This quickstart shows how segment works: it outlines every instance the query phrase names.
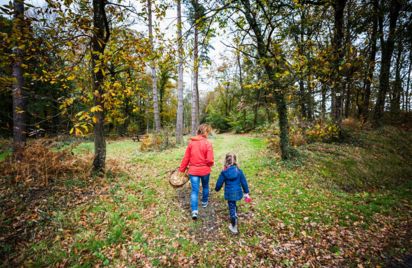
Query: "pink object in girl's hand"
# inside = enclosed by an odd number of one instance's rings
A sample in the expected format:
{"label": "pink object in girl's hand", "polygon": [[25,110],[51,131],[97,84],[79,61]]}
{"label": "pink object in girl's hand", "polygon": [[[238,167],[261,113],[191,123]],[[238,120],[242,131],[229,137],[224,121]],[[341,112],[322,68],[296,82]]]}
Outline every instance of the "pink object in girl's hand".
{"label": "pink object in girl's hand", "polygon": [[250,203],[252,201],[250,197],[248,196],[245,197],[245,202],[248,203]]}

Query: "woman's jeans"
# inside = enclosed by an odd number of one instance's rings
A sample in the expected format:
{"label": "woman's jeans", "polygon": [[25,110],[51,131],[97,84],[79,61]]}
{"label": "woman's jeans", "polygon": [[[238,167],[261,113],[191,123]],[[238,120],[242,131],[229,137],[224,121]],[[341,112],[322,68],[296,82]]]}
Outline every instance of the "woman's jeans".
{"label": "woman's jeans", "polygon": [[191,207],[192,211],[197,211],[198,209],[198,198],[200,182],[201,180],[202,186],[202,202],[208,202],[209,190],[209,180],[210,174],[203,176],[199,176],[189,175],[190,177],[191,185],[192,189],[191,196]]}

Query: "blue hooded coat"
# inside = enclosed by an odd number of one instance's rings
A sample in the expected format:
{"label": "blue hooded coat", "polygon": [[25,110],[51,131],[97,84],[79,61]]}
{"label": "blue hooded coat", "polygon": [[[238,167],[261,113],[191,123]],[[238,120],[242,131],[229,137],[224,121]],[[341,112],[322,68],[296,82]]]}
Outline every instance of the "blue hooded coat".
{"label": "blue hooded coat", "polygon": [[215,188],[216,191],[219,191],[225,183],[224,192],[224,196],[225,200],[232,201],[240,201],[243,197],[243,193],[249,193],[249,190],[247,182],[242,170],[238,168],[238,167],[234,165],[221,172],[217,181]]}

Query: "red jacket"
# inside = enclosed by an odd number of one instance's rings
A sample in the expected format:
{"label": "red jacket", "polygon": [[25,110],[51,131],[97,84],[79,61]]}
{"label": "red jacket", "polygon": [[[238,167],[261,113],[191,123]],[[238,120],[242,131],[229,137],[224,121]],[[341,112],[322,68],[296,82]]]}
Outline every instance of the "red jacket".
{"label": "red jacket", "polygon": [[204,176],[211,173],[211,166],[213,166],[214,162],[213,150],[212,145],[205,137],[199,135],[192,138],[188,145],[184,156],[179,169],[180,172],[184,172],[189,165],[188,173],[191,175]]}

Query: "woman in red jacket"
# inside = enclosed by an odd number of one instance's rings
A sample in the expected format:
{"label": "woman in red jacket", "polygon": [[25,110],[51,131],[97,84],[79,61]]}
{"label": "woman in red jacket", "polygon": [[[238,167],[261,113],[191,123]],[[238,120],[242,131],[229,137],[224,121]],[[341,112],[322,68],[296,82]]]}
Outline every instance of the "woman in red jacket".
{"label": "woman in red jacket", "polygon": [[208,135],[211,131],[211,127],[206,124],[201,124],[198,128],[196,137],[192,137],[186,149],[185,154],[180,166],[179,171],[184,172],[189,165],[188,173],[190,178],[192,190],[191,195],[191,200],[192,218],[195,220],[198,216],[198,203],[199,185],[201,180],[202,186],[202,207],[206,208],[208,204],[209,188],[209,179],[211,168],[214,164],[214,160],[212,144],[207,139]]}

